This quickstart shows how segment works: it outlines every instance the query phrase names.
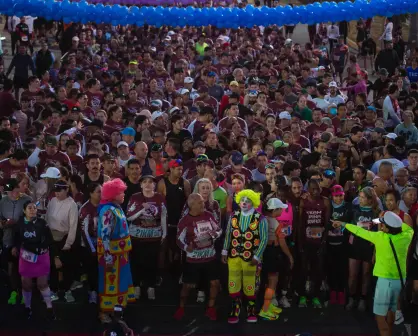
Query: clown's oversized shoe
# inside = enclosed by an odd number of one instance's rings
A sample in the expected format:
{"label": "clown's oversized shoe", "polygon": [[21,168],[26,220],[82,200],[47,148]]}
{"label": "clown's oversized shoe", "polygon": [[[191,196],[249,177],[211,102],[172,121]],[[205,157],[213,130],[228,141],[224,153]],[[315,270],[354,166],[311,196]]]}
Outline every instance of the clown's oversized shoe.
{"label": "clown's oversized shoe", "polygon": [[248,323],[256,323],[258,319],[257,318],[255,307],[255,302],[253,301],[249,301],[247,305],[247,319],[246,319]]}
{"label": "clown's oversized shoe", "polygon": [[239,322],[239,319],[241,307],[241,301],[238,299],[233,300],[231,310],[231,311],[228,318],[228,323],[233,324],[235,324]]}

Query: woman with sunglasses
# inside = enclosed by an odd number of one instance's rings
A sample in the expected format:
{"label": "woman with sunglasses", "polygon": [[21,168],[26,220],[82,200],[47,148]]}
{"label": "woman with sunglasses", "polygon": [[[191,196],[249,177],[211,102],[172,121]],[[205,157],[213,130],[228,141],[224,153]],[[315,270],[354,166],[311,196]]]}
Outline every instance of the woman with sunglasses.
{"label": "woman with sunglasses", "polygon": [[[74,302],[75,300],[70,289],[72,283],[78,266],[77,264],[78,258],[75,258],[76,248],[76,236],[78,221],[78,208],[73,198],[69,196],[69,186],[67,182],[63,180],[58,180],[54,186],[55,195],[48,204],[46,216],[45,218],[51,230],[53,239],[53,248],[57,250],[57,257],[59,257],[62,263],[62,267],[59,270],[54,267],[54,263],[52,261],[51,278],[51,286],[53,290],[64,292],[64,299],[68,302]],[[59,300],[59,296],[52,292],[52,301]]]}
{"label": "woman with sunglasses", "polygon": [[[349,286],[349,300],[346,309],[351,310],[357,306],[357,310],[364,312],[366,309],[366,298],[368,293],[371,275],[373,253],[374,249],[372,245],[366,241],[350,234],[348,244],[349,272],[348,288]],[[377,226],[373,224],[372,220],[378,217],[380,212],[377,195],[372,187],[364,187],[359,193],[359,204],[353,207],[352,218],[352,222],[357,224],[360,227],[372,231],[377,231]],[[357,298],[358,289],[357,284],[360,268],[362,268],[361,285],[361,293],[359,301]]]}
{"label": "woman with sunglasses", "polygon": [[130,199],[127,208],[126,216],[130,224],[129,228],[132,244],[131,260],[132,262],[132,272],[135,289],[135,298],[139,299],[141,292],[141,283],[147,290],[147,295],[149,300],[155,300],[155,291],[161,245],[167,235],[167,211],[165,197],[154,190],[156,185],[155,178],[151,175],[144,175],[140,180],[141,192],[134,194]]}
{"label": "woman with sunglasses", "polygon": [[31,303],[32,295],[32,280],[36,279],[37,286],[47,307],[47,314],[49,319],[56,319],[52,307],[51,292],[48,283],[48,276],[50,272],[50,260],[53,260],[55,268],[59,269],[62,265],[60,259],[55,254],[59,251],[54,250],[53,238],[49,226],[45,220],[37,216],[37,209],[36,204],[29,200],[24,203],[23,208],[23,215],[18,221],[14,229],[14,246],[11,253],[19,258],[19,272],[22,282],[22,293],[24,300],[26,315],[29,320],[32,315]]}

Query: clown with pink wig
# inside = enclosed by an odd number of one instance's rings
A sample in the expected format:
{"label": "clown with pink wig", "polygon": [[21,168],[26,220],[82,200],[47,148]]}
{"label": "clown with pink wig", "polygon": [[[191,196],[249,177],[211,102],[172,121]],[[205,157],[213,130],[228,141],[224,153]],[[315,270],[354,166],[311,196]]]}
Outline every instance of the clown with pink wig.
{"label": "clown with pink wig", "polygon": [[124,193],[127,187],[121,179],[115,179],[103,184],[101,198],[101,202],[98,208],[99,213],[98,230],[98,246],[97,250],[99,267],[99,288],[100,308],[101,312],[100,317],[103,323],[111,322],[109,313],[113,312],[115,306],[118,305],[125,307],[128,302],[134,301],[134,291],[129,260],[129,253],[132,248],[127,221],[121,206],[124,200]]}

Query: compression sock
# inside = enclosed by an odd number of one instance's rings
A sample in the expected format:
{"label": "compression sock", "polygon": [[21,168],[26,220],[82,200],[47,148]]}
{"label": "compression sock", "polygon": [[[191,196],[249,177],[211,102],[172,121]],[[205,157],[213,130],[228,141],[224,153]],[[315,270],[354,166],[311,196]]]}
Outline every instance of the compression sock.
{"label": "compression sock", "polygon": [[41,291],[40,291],[44,300],[45,304],[46,304],[47,308],[52,308],[51,292],[49,287],[47,287],[47,288]]}
{"label": "compression sock", "polygon": [[266,312],[268,311],[271,304],[271,302],[273,298],[274,294],[274,290],[270,288],[266,288],[264,298],[263,308],[261,309]]}
{"label": "compression sock", "polygon": [[31,301],[32,295],[32,291],[27,292],[27,291],[22,290],[22,294],[24,299],[24,303],[26,308],[31,308]]}

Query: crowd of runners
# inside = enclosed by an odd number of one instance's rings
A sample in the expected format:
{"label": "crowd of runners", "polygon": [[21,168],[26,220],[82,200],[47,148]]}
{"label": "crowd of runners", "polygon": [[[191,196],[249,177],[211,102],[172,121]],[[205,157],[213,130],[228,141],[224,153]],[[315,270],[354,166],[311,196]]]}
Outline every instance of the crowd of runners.
{"label": "crowd of runners", "polygon": [[[292,306],[322,308],[324,304],[345,306],[346,310],[372,311],[385,319],[378,324],[382,334],[391,330],[391,318],[400,323],[404,320],[397,301],[385,294],[380,279],[396,280],[394,293],[400,293],[399,272],[388,241],[383,259],[375,233],[404,239],[397,251],[404,279],[412,281],[413,301],[418,303],[418,245],[413,231],[417,226],[418,150],[418,49],[403,41],[400,29],[388,18],[379,41],[370,35],[372,20],[357,21],[356,50],[347,46],[348,22],[314,24],[305,29],[310,42],[302,45],[292,38],[295,25],[239,29],[114,26],[107,25],[49,22],[41,18],[7,17],[4,29],[10,33],[12,62],[0,64],[0,184],[2,192],[0,211],[2,242],[1,266],[10,281],[10,306],[23,302],[30,319],[33,278],[46,304],[49,318],[54,319],[53,301],[75,302],[73,291],[84,286],[88,290],[90,303],[100,305],[100,319],[107,323],[114,308],[144,296],[154,301],[165,278],[174,276],[182,285],[176,319],[182,319],[190,288],[196,288],[195,301],[208,304],[206,313],[210,319],[225,319],[216,313],[216,296],[228,287],[232,302],[229,323],[238,323],[242,301],[238,294],[242,288],[247,301],[247,321],[276,320],[282,310]],[[256,293],[265,291],[262,307],[256,310]],[[374,307],[369,306],[376,285]],[[228,279],[221,276],[228,267]]]}

